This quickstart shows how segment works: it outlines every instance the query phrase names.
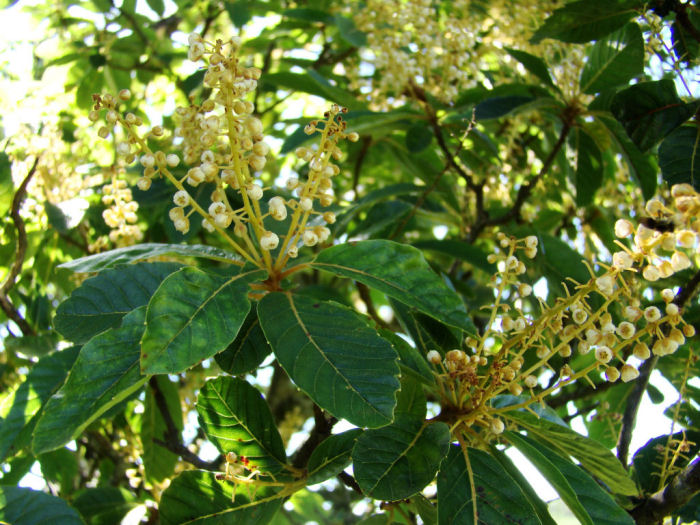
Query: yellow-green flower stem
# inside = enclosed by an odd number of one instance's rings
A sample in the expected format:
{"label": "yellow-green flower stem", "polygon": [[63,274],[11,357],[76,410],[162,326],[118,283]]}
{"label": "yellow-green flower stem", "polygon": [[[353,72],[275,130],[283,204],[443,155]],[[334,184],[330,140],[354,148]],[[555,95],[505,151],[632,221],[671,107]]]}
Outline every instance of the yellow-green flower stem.
{"label": "yellow-green flower stem", "polygon": [[[168,170],[167,164],[158,162],[156,156],[147,145],[144,139],[134,132],[131,125],[129,124],[119,116],[118,119],[119,123],[126,129],[129,136],[138,143],[142,151],[153,156],[158,164],[158,171],[163,175],[179,190],[189,193],[182,183]],[[235,250],[240,255],[245,259],[258,266],[260,264],[253,258],[237,243],[231,238],[225,230],[219,227],[212,222],[214,228]],[[194,199],[190,199],[189,203],[193,209],[197,211],[203,218],[210,218],[209,213],[202,209]]]}

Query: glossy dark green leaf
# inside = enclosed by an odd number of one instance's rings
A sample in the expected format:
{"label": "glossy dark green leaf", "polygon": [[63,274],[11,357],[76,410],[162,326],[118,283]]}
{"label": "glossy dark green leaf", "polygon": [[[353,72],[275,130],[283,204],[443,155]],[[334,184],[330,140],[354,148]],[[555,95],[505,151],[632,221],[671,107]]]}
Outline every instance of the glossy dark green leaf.
{"label": "glossy dark green leaf", "polygon": [[268,487],[257,487],[253,497],[247,487],[222,480],[217,480],[213,472],[197,470],[190,470],[181,473],[163,493],[159,505],[159,514],[162,525],[178,525],[182,524],[199,525],[264,525],[270,522],[282,504],[283,498],[277,496],[273,490]]}
{"label": "glossy dark green leaf", "polygon": [[674,130],[664,139],[659,148],[659,165],[663,179],[670,185],[685,183],[691,184],[696,190],[700,192],[700,131],[696,125],[682,126]]}
{"label": "glossy dark green leaf", "polygon": [[61,338],[56,332],[52,331],[44,334],[23,336],[12,338],[7,338],[4,342],[5,350],[9,352],[20,353],[26,356],[35,357],[41,357],[55,350]]}
{"label": "glossy dark green leaf", "polygon": [[238,375],[250,372],[257,368],[271,351],[270,347],[263,333],[258,320],[256,308],[252,308],[245,320],[233,342],[222,352],[215,356],[216,362],[223,370],[232,375]]}
{"label": "glossy dark green leaf", "polygon": [[84,428],[118,403],[128,397],[142,387],[147,378],[141,375],[139,369],[139,342],[144,330],[145,307],[141,307],[125,316],[120,327],[111,329],[96,336],[83,346],[78,357],[61,389],[49,399],[34,431],[33,446],[34,453],[40,453],[59,448],[81,433]]}
{"label": "glossy dark green leaf", "polygon": [[523,435],[508,432],[507,439],[519,449],[538,469],[552,485],[580,522],[598,525],[634,525],[634,520],[597,482],[582,469],[549,448]]}
{"label": "glossy dark green leaf", "polygon": [[429,146],[433,137],[433,133],[426,123],[418,123],[409,128],[406,133],[405,142],[407,148],[410,152],[417,153],[423,150]]}
{"label": "glossy dark green leaf", "polygon": [[250,309],[248,295],[250,283],[264,279],[267,274],[261,270],[246,271],[225,277],[188,266],[172,274],[164,280],[149,302],[146,318],[146,327],[141,344],[141,369],[147,374],[178,373],[222,351],[234,340]]}
{"label": "glossy dark green leaf", "polygon": [[[679,60],[686,63],[688,66],[692,66],[694,61],[697,60],[700,50],[700,44],[693,34],[692,30],[684,25],[677,17],[671,25],[671,34],[674,53]],[[685,10],[688,16],[687,20],[696,32],[700,27],[700,18],[695,10]]]}
{"label": "glossy dark green leaf", "polygon": [[641,82],[617,93],[613,98],[610,109],[616,118],[623,126],[629,137],[642,152],[648,151],[662,139],[685,122],[694,114],[698,107],[698,102],[685,103],[678,97],[673,79],[663,79],[657,81]]}
{"label": "glossy dark green leaf", "polygon": [[[632,461],[634,478],[644,494],[652,494],[661,489],[660,482],[660,474],[666,452],[666,447],[674,439],[677,443],[681,440],[686,439],[689,447],[682,457],[676,457],[674,468],[683,469],[700,450],[700,431],[693,429],[675,433],[671,435],[661,435],[650,440],[634,454]],[[675,448],[671,448],[670,455]]]}
{"label": "glossy dark green leaf", "polygon": [[7,523],[13,525],[39,525],[45,523],[59,523],[63,525],[81,525],[85,524],[76,510],[70,507],[67,502],[59,498],[42,492],[20,487],[0,486],[0,523]]}
{"label": "glossy dark green leaf", "polygon": [[129,511],[140,504],[133,494],[122,488],[110,487],[97,487],[95,488],[88,488],[80,491],[72,501],[72,506],[79,511],[84,520],[90,525],[112,525],[120,522]]}
{"label": "glossy dark green leaf", "polygon": [[402,375],[410,375],[425,384],[431,386],[435,384],[435,377],[431,368],[426,359],[420,352],[401,337],[390,330],[383,329],[379,329],[378,332],[382,337],[390,342],[396,351],[399,357],[399,364],[402,371]]}
{"label": "glossy dark green leaf", "polygon": [[244,380],[227,376],[221,376],[213,380],[209,380],[200,391],[196,405],[200,424],[209,439],[223,455],[233,451],[240,457],[245,457],[249,462],[246,468],[276,475],[286,469],[286,455],[283,443],[268,406],[259,391]]}
{"label": "glossy dark green leaf", "polygon": [[157,15],[161,16],[163,15],[165,6],[164,5],[164,0],[147,0],[148,5]]}
{"label": "glossy dark green leaf", "polygon": [[366,430],[358,439],[352,451],[353,469],[355,478],[365,494],[373,498],[389,501],[401,500],[417,493],[433,480],[443,459],[448,451],[450,440],[449,427],[443,423],[427,424],[424,419],[405,412],[398,413],[390,425],[377,429]]}
{"label": "glossy dark green leaf", "polygon": [[391,344],[377,335],[376,331],[368,326],[366,319],[355,311],[336,303],[316,301],[312,298],[286,293],[269,293],[258,304],[258,314],[262,328],[278,360],[295,384],[307,393],[317,404],[337,417],[346,419],[357,426],[374,428],[392,422],[396,391],[399,389],[397,355]]}
{"label": "glossy dark green leaf", "polygon": [[11,170],[11,163],[8,156],[5,152],[0,152],[0,215],[4,216],[10,210],[14,193],[14,187]]}
{"label": "glossy dark green leaf", "polygon": [[98,272],[122,264],[126,264],[167,255],[178,255],[184,257],[205,258],[230,263],[234,261],[240,261],[240,257],[232,253],[219,248],[201,245],[188,245],[153,243],[146,243],[134,245],[76,259],[59,265],[60,268],[64,268],[79,273],[87,273]]}
{"label": "glossy dark green leaf", "polygon": [[602,153],[593,139],[586,133],[580,130],[576,130],[575,136],[575,145],[577,153],[577,162],[575,175],[576,197],[576,202],[577,206],[585,206],[589,204],[593,201],[595,194],[602,184],[603,180],[603,164]]}
{"label": "glossy dark green leaf", "polygon": [[542,58],[523,51],[505,47],[506,52],[523,65],[527,70],[541,80],[545,85],[554,86],[547,65]]}
{"label": "glossy dark green leaf", "polygon": [[[478,517],[478,523],[516,523],[520,525],[541,525],[540,520],[520,488],[504,469],[498,461],[486,452],[473,448],[467,448],[474,484]],[[441,466],[437,481],[438,499],[438,525],[477,525],[474,520],[474,502],[472,496],[472,485],[463,453],[459,446],[453,445]]]}
{"label": "glossy dark green leaf", "polygon": [[79,473],[78,456],[75,452],[63,447],[37,456],[43,478],[47,482],[52,483],[56,486],[60,487],[60,494],[65,496],[73,493],[75,488],[77,478]]}
{"label": "glossy dark green leaf", "polygon": [[625,84],[643,72],[644,62],[644,42],[640,28],[636,23],[630,23],[623,28],[609,35],[595,44],[588,53],[588,59],[583,68],[580,79],[581,90],[585,93],[594,94],[610,88]]}
{"label": "glossy dark green leaf", "polygon": [[460,331],[456,329],[439,322],[432,318],[393,299],[390,299],[390,305],[397,319],[406,332],[411,338],[416,346],[417,351],[421,354],[422,359],[426,359],[427,353],[431,350],[442,350],[446,351],[460,346],[461,342]]}
{"label": "glossy dark green leaf", "polygon": [[639,149],[631,140],[620,123],[616,120],[612,118],[604,116],[597,117],[605,126],[609,131],[612,138],[617,146],[617,150],[621,153],[627,164],[630,173],[641,189],[645,200],[651,199],[656,192],[657,182],[657,167],[655,161],[654,156],[641,153]]}
{"label": "glossy dark green leaf", "polygon": [[628,473],[611,451],[595,441],[579,434],[569,428],[532,415],[527,413],[514,411],[505,413],[504,416],[512,420],[528,431],[529,436],[564,455],[576,458],[587,471],[608,485],[615,493],[625,495],[637,495],[637,489],[634,483],[630,478]]}
{"label": "glossy dark green leaf", "polygon": [[487,254],[479,248],[471,244],[460,241],[448,239],[441,240],[433,239],[417,241],[412,244],[416,248],[423,250],[435,251],[466,262],[490,274],[496,273],[496,264],[492,264],[487,261]]}
{"label": "glossy dark green leaf", "polygon": [[644,4],[643,0],[578,0],[567,4],[553,12],[531,38],[531,42],[537,43],[546,38],[550,38],[572,43],[583,43],[599,39],[622,27],[631,19],[636,16]]}
{"label": "glossy dark green leaf", "polygon": [[477,121],[489,120],[499,118],[514,112],[515,110],[533,102],[537,99],[533,96],[519,95],[512,95],[510,96],[502,96],[490,98],[481,102],[476,106],[474,115]]}
{"label": "glossy dark green leaf", "polygon": [[351,453],[357,439],[362,433],[362,429],[352,429],[341,433],[333,435],[327,438],[323,441],[315,448],[310,457],[306,468],[308,472],[307,485],[314,485],[340,473],[351,463]]}
{"label": "glossy dark green leaf", "polygon": [[443,280],[433,272],[420,251],[413,247],[386,240],[370,240],[337,245],[326,249],[319,253],[311,266],[332,273],[357,280],[383,293],[417,309],[447,324],[471,333],[475,333],[475,328],[459,295],[449,289]]}
{"label": "glossy dark green leaf", "polygon": [[571,486],[562,472],[548,459],[548,455],[539,450],[535,445],[529,442],[526,438],[515,432],[506,432],[504,435],[505,439],[518,449],[538,470],[553,487],[578,520],[583,525],[595,525],[590,516],[579,500],[576,493]]}
{"label": "glossy dark green leaf", "polygon": [[590,274],[582,261],[583,258],[581,254],[571,248],[567,243],[556,237],[542,233],[538,233],[539,243],[537,261],[542,267],[545,274],[552,281],[564,282],[568,276],[580,283],[586,282],[590,278]]}
{"label": "glossy dark green leaf", "polygon": [[25,380],[12,392],[7,394],[0,403],[0,456],[0,460],[12,455],[30,443],[31,439],[31,433],[39,418],[43,406],[53,393],[57,391],[63,383],[78,355],[80,347],[72,347],[41,358],[30,370]]}
{"label": "glossy dark green leaf", "polygon": [[[164,437],[167,430],[167,425],[157,402],[152,388],[148,388],[146,394],[139,433],[143,448],[143,453],[141,457],[147,479],[152,482],[161,482],[172,475],[179,460],[179,456],[171,452],[159,444],[155,443],[154,439],[165,441]],[[182,432],[183,426],[182,410],[177,386],[165,376],[157,376],[151,379],[157,381],[159,389],[165,400],[168,412],[177,430]]]}
{"label": "glossy dark green leaf", "polygon": [[138,307],[146,305],[157,288],[165,277],[182,267],[175,263],[141,263],[132,265],[126,265],[104,271],[98,275],[83,282],[80,287],[73,291],[70,297],[59,305],[54,320],[54,327],[67,339],[76,343],[84,343],[99,333],[119,325],[124,315]]}

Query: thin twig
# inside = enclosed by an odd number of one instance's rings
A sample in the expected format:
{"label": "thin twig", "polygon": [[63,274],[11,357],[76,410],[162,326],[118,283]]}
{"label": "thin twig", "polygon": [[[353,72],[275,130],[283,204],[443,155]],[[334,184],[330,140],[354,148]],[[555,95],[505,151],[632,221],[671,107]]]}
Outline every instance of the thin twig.
{"label": "thin twig", "polygon": [[26,252],[27,244],[27,238],[25,226],[20,214],[20,209],[26,195],[27,186],[34,175],[40,158],[37,155],[32,166],[17,190],[13,198],[10,214],[17,231],[17,240],[14,260],[6,278],[0,289],[0,306],[9,319],[15,322],[19,327],[25,336],[36,335],[36,332],[22,316],[9,299],[8,294],[15,284],[17,278],[21,272]]}
{"label": "thin twig", "polygon": [[156,404],[162,416],[166,426],[166,431],[162,439],[154,438],[153,442],[165,448],[178,455],[185,461],[200,469],[212,471],[218,471],[224,457],[220,457],[210,462],[203,460],[187,448],[181,441],[181,436],[168,409],[166,398],[160,389],[155,376],[152,376],[149,382]]}

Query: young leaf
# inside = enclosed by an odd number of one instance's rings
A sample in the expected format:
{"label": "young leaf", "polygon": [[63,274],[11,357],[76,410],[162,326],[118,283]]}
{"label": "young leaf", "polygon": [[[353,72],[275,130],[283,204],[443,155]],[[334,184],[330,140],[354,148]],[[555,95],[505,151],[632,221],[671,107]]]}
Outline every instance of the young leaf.
{"label": "young leaf", "polygon": [[[177,455],[166,449],[161,445],[154,442],[155,438],[163,441],[167,426],[157,402],[152,388],[147,388],[144,410],[141,420],[140,437],[143,448],[142,459],[146,477],[150,481],[160,482],[172,475],[179,459]],[[177,430],[182,432],[183,426],[182,411],[178,389],[166,376],[156,376],[150,381],[157,381],[158,387],[164,398],[168,412]]]}
{"label": "young leaf", "polygon": [[99,333],[119,325],[124,315],[138,307],[146,305],[157,288],[166,277],[181,267],[177,263],[142,263],[133,265],[127,265],[104,271],[96,276],[87,280],[72,293],[70,297],[58,306],[54,320],[54,326],[65,338],[76,343],[84,343]]}
{"label": "young leaf", "polygon": [[323,441],[315,448],[310,457],[307,466],[308,476],[306,480],[307,485],[314,485],[340,473],[351,463],[351,453],[357,439],[362,433],[362,429],[352,429],[342,433],[333,435],[327,438]]}
{"label": "young leaf", "polygon": [[60,268],[64,268],[77,273],[87,273],[98,272],[122,264],[126,264],[166,255],[179,255],[185,257],[205,258],[228,263],[239,262],[241,258],[232,253],[218,248],[201,245],[187,245],[152,243],[146,243],[121,248],[76,259],[59,265]]}
{"label": "young leaf", "polygon": [[250,308],[248,296],[249,284],[266,278],[263,270],[244,271],[228,277],[212,274],[193,267],[188,267],[172,274],[164,280],[149,302],[146,319],[146,327],[141,344],[141,368],[146,374],[178,373],[223,350],[234,340]]}
{"label": "young leaf", "polygon": [[529,436],[561,453],[566,456],[571,456],[577,459],[585,469],[608,485],[614,493],[625,495],[637,495],[637,488],[627,472],[616,457],[607,449],[599,443],[577,433],[569,428],[526,413],[513,411],[505,413],[504,416],[514,421],[527,430]]}
{"label": "young leaf", "polygon": [[691,184],[696,190],[700,192],[700,131],[697,125],[682,126],[674,130],[664,139],[659,148],[659,164],[663,179],[670,185],[685,183]]}
{"label": "young leaf", "polygon": [[257,487],[253,494],[246,486],[235,484],[229,481],[217,480],[215,473],[201,470],[190,470],[181,473],[163,493],[159,505],[159,517],[163,525],[195,524],[200,525],[218,525],[231,524],[264,525],[270,522],[282,504],[283,498],[276,495],[274,490],[269,487]]}
{"label": "young leaf", "polygon": [[336,245],[320,252],[311,266],[325,271],[357,280],[383,293],[417,309],[447,324],[471,333],[476,331],[460,297],[453,291],[433,272],[420,251],[412,247],[386,240],[370,240]]}
{"label": "young leaf", "polygon": [[474,503],[471,492],[476,493],[476,507],[478,515],[478,523],[517,523],[521,525],[542,525],[537,515],[520,488],[504,469],[499,462],[486,452],[473,448],[467,448],[474,484],[473,490],[466,462],[460,446],[453,445],[440,467],[437,484],[438,496],[438,525],[479,525],[473,521]]}
{"label": "young leaf", "polygon": [[312,298],[286,293],[269,293],[258,303],[258,314],[262,328],[278,360],[295,384],[307,393],[317,404],[337,417],[346,419],[357,426],[376,427],[392,422],[396,391],[399,387],[396,353],[390,343],[378,336],[361,315],[337,303],[316,301]]}
{"label": "young leaf", "polygon": [[120,327],[111,329],[96,336],[83,346],[78,357],[61,389],[49,399],[34,431],[33,450],[37,454],[59,448],[79,434],[93,421],[97,419],[109,409],[135,392],[143,385],[147,378],[141,375],[138,368],[139,356],[139,342],[143,332],[146,307],[140,307],[125,316]]}
{"label": "young leaf", "polygon": [[59,523],[63,525],[85,525],[77,511],[72,508],[62,499],[42,492],[20,487],[0,486],[0,523],[6,523],[16,525],[29,525],[45,523]]}
{"label": "young leaf", "polygon": [[393,423],[383,428],[366,430],[358,439],[352,451],[353,471],[356,479],[365,494],[373,498],[389,501],[395,501],[404,499],[417,493],[433,480],[443,459],[448,451],[450,440],[449,427],[443,423],[426,424],[424,418],[403,412],[397,414]]}
{"label": "young leaf", "polygon": [[680,126],[692,116],[698,107],[698,101],[685,103],[678,97],[673,80],[668,78],[656,81],[641,82],[617,93],[613,98],[610,109],[618,121],[620,121],[628,135],[642,152],[646,152],[675,129]]}
{"label": "young leaf", "polygon": [[38,420],[44,403],[60,388],[80,351],[80,347],[72,347],[43,357],[30,370],[24,382],[19,385],[17,389],[4,397],[0,403],[0,460],[4,460],[8,455],[13,455],[28,444],[31,438],[31,433]]}
{"label": "young leaf", "polygon": [[196,406],[201,426],[209,439],[223,454],[233,451],[241,458],[246,457],[248,470],[254,470],[275,475],[286,469],[286,455],[283,443],[268,406],[259,391],[242,379],[222,376],[206,383],[199,393]]}
{"label": "young leaf", "polygon": [[262,331],[257,315],[256,308],[251,308],[234,341],[222,352],[215,356],[216,363],[226,372],[232,375],[238,375],[250,372],[256,369],[270,353],[271,349]]}
{"label": "young leaf", "polygon": [[634,521],[630,515],[614,501],[610,495],[583,470],[549,448],[525,436],[508,431],[506,438],[522,452],[538,469],[552,485],[580,522],[598,525],[634,525]]}
{"label": "young leaf", "polygon": [[529,41],[537,43],[546,38],[551,38],[570,43],[583,43],[599,39],[620,28],[633,18],[644,5],[644,0],[578,0],[567,4],[555,11],[536,32]]}
{"label": "young leaf", "polygon": [[588,54],[588,59],[583,68],[580,79],[581,90],[585,93],[594,94],[613,87],[626,84],[633,78],[643,73],[644,63],[644,42],[640,28],[636,23],[631,23],[596,43],[590,50]]}

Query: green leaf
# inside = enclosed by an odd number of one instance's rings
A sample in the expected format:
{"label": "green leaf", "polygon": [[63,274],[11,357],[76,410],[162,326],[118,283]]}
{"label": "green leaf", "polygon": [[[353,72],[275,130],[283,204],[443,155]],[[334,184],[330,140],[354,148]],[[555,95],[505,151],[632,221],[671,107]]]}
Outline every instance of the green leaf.
{"label": "green leaf", "polygon": [[522,107],[535,101],[537,97],[524,95],[513,95],[509,96],[500,96],[489,98],[476,105],[474,116],[477,121],[496,119],[507,115]]}
{"label": "green leaf", "polygon": [[165,8],[164,4],[164,0],[147,0],[148,5],[158,16],[162,16],[164,12]]}
{"label": "green leaf", "polygon": [[251,372],[257,368],[271,351],[270,347],[262,331],[257,315],[256,308],[252,308],[243,323],[234,341],[222,352],[215,356],[215,360],[224,371],[232,375],[238,375]]}
{"label": "green leaf", "polygon": [[619,85],[627,84],[630,80],[643,73],[644,65],[644,42],[640,28],[636,23],[631,23],[596,43],[588,52],[588,59],[583,68],[580,79],[581,90],[585,93],[594,94]]}
{"label": "green leaf", "polygon": [[79,472],[77,453],[64,447],[40,455],[36,458],[40,465],[42,475],[45,481],[57,484],[60,488],[60,495],[69,495],[74,492],[75,482]]}
{"label": "green leaf", "polygon": [[5,152],[0,152],[0,215],[5,216],[11,208],[12,201],[14,194],[14,186],[11,171],[11,163],[8,156]]}
{"label": "green leaf", "polygon": [[594,523],[586,510],[582,505],[567,479],[560,470],[559,471],[547,457],[554,453],[545,454],[541,451],[524,437],[517,433],[507,431],[504,435],[505,439],[518,449],[538,470],[553,487],[578,520],[583,525],[593,525]]}
{"label": "green leaf", "polygon": [[643,0],[579,0],[567,4],[553,12],[529,40],[533,43],[537,43],[546,38],[550,38],[571,43],[583,43],[599,39],[622,27],[631,19],[636,16],[644,5]]}
{"label": "green leaf", "polygon": [[61,264],[58,268],[64,268],[77,273],[85,273],[98,272],[122,264],[126,264],[167,255],[179,255],[185,257],[205,258],[229,263],[241,261],[237,255],[215,247],[200,245],[187,245],[152,243],[134,245],[80,258]]}
{"label": "green leaf", "polygon": [[[146,477],[151,482],[160,482],[171,476],[179,460],[179,456],[166,449],[161,445],[154,442],[155,439],[163,440],[168,428],[157,402],[152,388],[147,388],[139,434],[143,448],[142,459]],[[157,381],[158,387],[164,398],[168,412],[177,430],[182,432],[183,426],[182,410],[177,386],[165,376],[156,376],[151,381]]]}
{"label": "green leaf", "polygon": [[633,467],[632,471],[635,479],[643,494],[652,494],[660,490],[661,470],[663,464],[666,447],[672,439],[678,442],[685,439],[690,448],[680,457],[676,458],[674,468],[684,469],[700,450],[700,431],[692,429],[670,435],[661,435],[650,440],[634,454],[632,462]]}
{"label": "green leaf", "polygon": [[352,429],[341,433],[333,435],[327,438],[323,441],[315,448],[310,457],[307,466],[308,476],[306,480],[307,485],[314,485],[340,473],[351,463],[351,453],[357,439],[362,433],[362,429]]}
{"label": "green leaf", "polygon": [[427,424],[423,418],[404,412],[397,414],[393,423],[383,428],[366,430],[357,440],[352,452],[354,476],[365,494],[373,498],[389,501],[401,500],[417,493],[433,480],[443,459],[448,451],[450,440],[449,427],[443,423]]}
{"label": "green leaf", "polygon": [[305,8],[284,9],[281,14],[285,17],[308,22],[314,22],[331,23],[333,19],[331,15],[326,11],[317,9]]}
{"label": "green leaf", "polygon": [[54,320],[54,327],[67,339],[76,343],[83,343],[105,330],[118,326],[125,315],[136,308],[146,305],[157,288],[166,277],[182,266],[175,263],[140,263],[142,264],[127,265],[107,270],[83,282],[80,287],[73,291],[70,297],[58,306]]}
{"label": "green leaf", "polygon": [[251,2],[243,0],[238,0],[234,1],[228,1],[224,2],[224,7],[229,15],[229,16],[235,27],[240,28],[250,21],[252,19]]}
{"label": "green leaf", "polygon": [[496,265],[488,262],[486,253],[479,248],[471,244],[460,241],[447,239],[443,240],[431,239],[429,240],[423,240],[412,243],[413,246],[421,250],[435,251],[466,262],[486,272],[490,275],[495,273],[497,269]]}
{"label": "green leaf", "polygon": [[417,123],[407,130],[405,140],[406,148],[413,153],[417,153],[423,150],[429,146],[433,138],[433,133],[426,123]]}
{"label": "green leaf", "polygon": [[421,358],[425,360],[429,351],[442,349],[446,351],[460,346],[461,342],[461,331],[447,326],[426,315],[419,312],[391,298],[389,303],[398,321],[414,342],[418,351],[421,355],[426,357]]}
{"label": "green leaf", "polygon": [[574,136],[575,137],[577,156],[577,161],[575,177],[576,189],[576,205],[582,207],[592,203],[596,192],[602,184],[603,180],[603,164],[602,153],[593,139],[585,132],[577,129]]}
{"label": "green leaf", "polygon": [[686,104],[678,97],[673,79],[663,79],[658,81],[641,82],[619,92],[613,97],[610,108],[615,117],[623,126],[629,137],[642,152],[646,152],[675,129],[680,126],[692,116],[698,107],[698,100]]}
{"label": "green leaf", "polygon": [[558,238],[544,233],[537,234],[539,241],[539,249],[536,261],[541,264],[544,272],[551,282],[564,282],[567,277],[571,278],[580,283],[587,282],[590,276],[586,266],[582,261],[583,257],[565,242]]}
{"label": "green leaf", "polygon": [[147,378],[140,375],[138,364],[139,360],[139,342],[144,330],[145,307],[140,307],[125,316],[120,327],[111,329],[96,336],[83,346],[78,357],[61,389],[49,399],[34,431],[33,450],[37,454],[61,447],[79,434],[91,423],[115,405],[128,397],[142,387]]}
{"label": "green leaf", "polygon": [[351,109],[361,109],[365,107],[363,103],[357,100],[351,93],[329,83],[327,79],[321,76],[317,71],[309,70],[302,73],[294,73],[287,71],[272,73],[265,75],[262,80],[262,88],[269,90],[286,89],[296,91],[300,91],[321,97],[325,99],[330,100]]}
{"label": "green leaf", "polygon": [[547,64],[539,57],[523,51],[507,47],[504,47],[505,51],[519,62],[531,73],[541,80],[545,85],[554,86],[553,82],[550,75]]}
{"label": "green leaf", "polygon": [[97,487],[81,490],[72,501],[73,507],[77,509],[85,520],[91,525],[110,525],[121,522],[122,518],[132,509],[140,504],[131,493],[124,489],[113,487]]}
{"label": "green leaf", "polygon": [[349,44],[356,47],[362,47],[366,45],[367,41],[365,33],[357,29],[352,18],[345,17],[341,15],[335,15],[335,22],[341,37],[344,40]]}
{"label": "green leaf", "polygon": [[[540,525],[540,521],[532,507],[520,488],[504,469],[499,462],[486,452],[473,448],[467,449],[473,477],[479,524],[514,523],[521,525]],[[473,511],[472,484],[461,447],[452,445],[441,466],[437,481],[438,499],[438,525],[477,525],[473,519]]]}
{"label": "green leaf", "polygon": [[659,148],[659,165],[663,179],[670,185],[685,183],[691,184],[696,190],[700,191],[700,148],[700,131],[697,125],[680,126],[672,132],[663,140]]}
{"label": "green leaf", "polygon": [[503,467],[508,475],[510,475],[523,492],[528,501],[532,506],[543,525],[557,525],[550,513],[547,504],[539,497],[537,493],[532,487],[521,471],[505,453],[492,444],[490,447],[490,452],[494,457]]}
{"label": "green leaf", "polygon": [[247,296],[250,283],[264,279],[267,274],[261,270],[246,271],[227,277],[217,275],[192,267],[187,267],[172,274],[164,280],[149,302],[146,318],[146,327],[141,344],[141,368],[146,374],[178,373],[222,351],[234,340],[250,309],[250,303]]}
{"label": "green leaf", "polygon": [[378,334],[390,342],[396,351],[399,357],[399,362],[402,372],[402,376],[406,374],[429,386],[435,386],[435,377],[432,370],[425,357],[423,357],[417,349],[411,346],[408,342],[391,330],[379,329]]}
{"label": "green leaf", "polygon": [[258,314],[262,328],[278,360],[293,381],[319,405],[337,417],[346,419],[357,426],[376,427],[392,422],[396,391],[399,387],[396,353],[390,343],[378,336],[375,330],[369,327],[365,318],[353,310],[332,302],[321,302],[308,297],[286,293],[269,293],[258,304]]}
{"label": "green leaf", "polygon": [[162,494],[159,506],[159,516],[163,525],[177,525],[181,524],[196,525],[226,525],[230,524],[261,525],[269,523],[282,504],[283,498],[278,496],[268,487],[257,487],[253,493],[244,485],[216,479],[216,473],[198,470],[189,470],[181,473]]}
{"label": "green leaf", "polygon": [[274,475],[286,470],[286,455],[283,443],[269,408],[259,391],[242,379],[222,376],[206,383],[199,393],[196,406],[200,424],[208,438],[217,448],[224,455],[232,451],[249,462],[246,466],[250,471],[256,470]]}
{"label": "green leaf", "polygon": [[525,436],[508,432],[506,438],[520,450],[538,469],[553,486],[581,523],[588,523],[598,525],[634,525],[634,521],[630,515],[614,501],[612,497],[582,469],[549,448]]}
{"label": "green leaf", "polygon": [[44,523],[59,523],[63,525],[84,525],[84,521],[80,517],[77,511],[72,508],[63,500],[57,497],[27,488],[0,486],[0,522],[15,525],[36,525]]}
{"label": "green leaf", "polygon": [[657,168],[653,155],[643,154],[631,140],[620,123],[612,118],[603,116],[596,117],[605,125],[616,144],[619,151],[627,163],[628,167],[630,173],[641,189],[645,200],[651,199],[655,195],[657,184]]}
{"label": "green leaf", "polygon": [[31,434],[41,413],[42,408],[51,395],[57,391],[63,383],[78,355],[80,347],[72,347],[41,358],[30,370],[24,382],[19,385],[16,390],[6,395],[0,403],[0,455],[0,461],[28,445],[31,439]]}
{"label": "green leaf", "polygon": [[433,272],[420,251],[413,247],[386,240],[370,240],[337,245],[326,249],[319,253],[310,266],[338,275],[354,279],[364,284],[417,309],[447,324],[471,333],[477,332],[460,297],[453,291],[449,289],[442,279]]}
{"label": "green leaf", "polygon": [[528,413],[511,411],[502,415],[512,420],[528,431],[529,436],[561,453],[565,456],[571,456],[577,459],[586,470],[608,485],[614,493],[625,495],[637,495],[636,486],[625,469],[616,457],[606,448],[596,441],[581,435],[570,429],[542,418],[538,418]]}
{"label": "green leaf", "polygon": [[[103,76],[92,65],[84,71],[76,92],[76,104],[80,109],[87,110],[91,108],[94,103],[92,95],[100,92],[103,84]],[[101,66],[97,60],[104,61],[104,57],[100,55],[90,55],[91,61]]]}

